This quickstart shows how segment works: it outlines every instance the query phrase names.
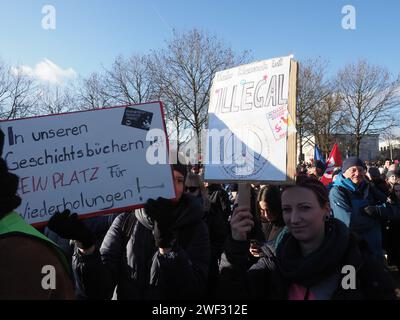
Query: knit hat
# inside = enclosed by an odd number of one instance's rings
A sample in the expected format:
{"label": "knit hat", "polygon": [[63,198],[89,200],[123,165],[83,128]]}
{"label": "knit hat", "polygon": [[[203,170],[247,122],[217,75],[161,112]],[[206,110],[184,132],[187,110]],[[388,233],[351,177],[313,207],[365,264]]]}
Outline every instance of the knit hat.
{"label": "knit hat", "polygon": [[350,157],[346,159],[345,159],[342,165],[342,172],[344,173],[351,167],[356,166],[363,167],[366,171],[366,167],[364,163],[360,158],[353,156],[354,157]]}

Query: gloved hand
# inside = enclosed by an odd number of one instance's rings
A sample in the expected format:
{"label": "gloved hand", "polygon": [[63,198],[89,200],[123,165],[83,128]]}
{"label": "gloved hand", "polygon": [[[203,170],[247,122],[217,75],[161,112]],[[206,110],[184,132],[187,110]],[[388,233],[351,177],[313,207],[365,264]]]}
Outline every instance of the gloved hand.
{"label": "gloved hand", "polygon": [[91,247],[94,243],[94,238],[92,233],[85,225],[81,220],[78,220],[78,215],[75,213],[71,214],[69,209],[60,212],[56,212],[48,222],[48,228],[56,233],[62,237],[66,239],[70,239],[78,241],[83,245],[83,249],[87,249]]}
{"label": "gloved hand", "polygon": [[379,206],[367,206],[365,207],[364,208],[364,212],[370,216],[371,217],[379,217],[381,216],[381,212]]}
{"label": "gloved hand", "polygon": [[172,248],[175,237],[174,233],[172,229],[174,223],[176,219],[176,207],[174,203],[170,200],[160,197],[156,200],[150,198],[146,203],[144,207],[147,214],[154,222],[154,233],[155,243],[157,247],[162,248]]}

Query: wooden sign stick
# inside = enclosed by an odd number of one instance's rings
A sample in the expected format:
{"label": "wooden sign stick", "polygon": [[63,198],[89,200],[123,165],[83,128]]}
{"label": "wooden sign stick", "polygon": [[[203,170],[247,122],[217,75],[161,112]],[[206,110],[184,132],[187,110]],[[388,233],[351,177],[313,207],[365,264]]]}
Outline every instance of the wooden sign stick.
{"label": "wooden sign stick", "polygon": [[251,208],[251,202],[250,204],[251,199],[250,188],[251,190],[251,185],[248,183],[239,183],[238,186],[238,205],[241,206],[246,206],[250,208]]}

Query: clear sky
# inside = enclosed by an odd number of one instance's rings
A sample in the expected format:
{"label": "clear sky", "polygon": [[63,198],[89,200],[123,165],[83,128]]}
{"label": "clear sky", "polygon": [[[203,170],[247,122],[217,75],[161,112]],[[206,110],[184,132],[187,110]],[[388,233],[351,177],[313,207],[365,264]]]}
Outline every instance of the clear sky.
{"label": "clear sky", "polygon": [[[205,30],[217,36],[238,51],[250,49],[254,60],[266,59],[291,53],[299,60],[309,57],[320,56],[330,61],[331,72],[336,72],[338,68],[349,62],[354,62],[359,58],[364,58],[373,63],[385,66],[394,74],[400,73],[400,1],[392,0],[383,1],[339,0],[264,1],[248,0],[244,1],[234,0],[205,1],[175,0],[36,0],[0,0],[0,59],[13,65],[34,68],[42,61],[50,61],[63,71],[71,69],[78,75],[86,76],[91,72],[101,70],[101,66],[109,67],[118,54],[146,53],[150,50],[164,47],[166,39],[170,39],[173,28],[182,31],[195,27]],[[53,5],[56,10],[56,30],[46,30],[42,28],[42,9],[45,4]],[[356,30],[346,30],[342,28],[342,8],[346,5],[352,5],[356,11]]]}

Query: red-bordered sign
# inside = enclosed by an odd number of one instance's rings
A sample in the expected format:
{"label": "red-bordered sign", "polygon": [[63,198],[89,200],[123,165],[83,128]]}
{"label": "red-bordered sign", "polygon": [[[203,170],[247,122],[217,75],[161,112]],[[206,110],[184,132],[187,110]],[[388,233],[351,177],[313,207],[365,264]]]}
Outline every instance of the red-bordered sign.
{"label": "red-bordered sign", "polygon": [[69,209],[83,217],[126,211],[141,207],[147,199],[161,197],[172,199],[177,198],[168,157],[168,144],[162,103],[158,101],[141,104],[120,106],[2,121],[0,125],[5,135],[3,156],[9,166],[9,170],[20,177],[18,192],[22,199],[22,203],[16,210],[28,222],[36,226],[44,225],[55,212]]}

